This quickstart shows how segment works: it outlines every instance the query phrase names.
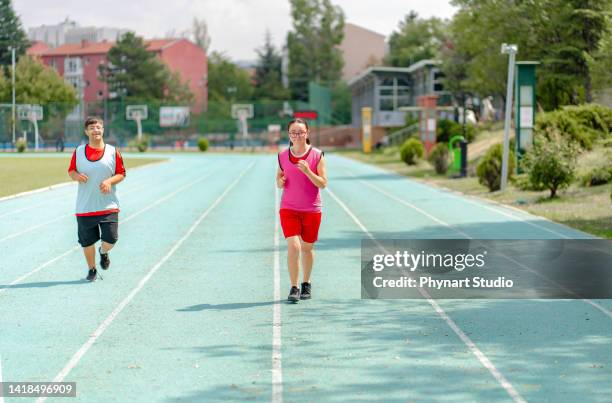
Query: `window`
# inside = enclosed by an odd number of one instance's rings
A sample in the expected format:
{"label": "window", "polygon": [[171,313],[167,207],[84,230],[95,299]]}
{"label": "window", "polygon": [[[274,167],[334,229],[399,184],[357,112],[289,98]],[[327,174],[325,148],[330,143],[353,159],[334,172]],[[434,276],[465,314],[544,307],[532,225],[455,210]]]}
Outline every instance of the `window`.
{"label": "window", "polygon": [[393,111],[394,109],[393,101],[392,97],[383,97],[385,98],[380,98],[379,103],[379,110],[384,111]]}

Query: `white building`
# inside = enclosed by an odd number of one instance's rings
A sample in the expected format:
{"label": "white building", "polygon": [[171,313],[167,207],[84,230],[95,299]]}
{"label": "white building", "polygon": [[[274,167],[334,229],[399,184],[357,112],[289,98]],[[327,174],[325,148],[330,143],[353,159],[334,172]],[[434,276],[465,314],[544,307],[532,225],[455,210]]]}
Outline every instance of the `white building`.
{"label": "white building", "polygon": [[109,27],[80,27],[75,21],[71,21],[67,18],[64,22],[56,25],[44,25],[28,29],[28,40],[42,42],[53,48],[66,44],[73,44],[80,43],[84,40],[90,42],[101,42],[105,41],[112,42],[116,42],[120,36],[129,31],[128,30]]}
{"label": "white building", "polygon": [[78,26],[75,21],[71,21],[66,18],[65,22],[55,25],[44,25],[28,29],[28,39],[31,41],[36,41],[44,43],[51,47],[56,47],[65,44],[66,32]]}

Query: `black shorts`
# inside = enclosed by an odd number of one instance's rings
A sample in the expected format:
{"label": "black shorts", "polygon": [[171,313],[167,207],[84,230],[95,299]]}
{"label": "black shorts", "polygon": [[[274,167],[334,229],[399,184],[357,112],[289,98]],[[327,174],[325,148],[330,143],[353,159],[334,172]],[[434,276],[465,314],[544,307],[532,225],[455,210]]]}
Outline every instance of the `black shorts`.
{"label": "black shorts", "polygon": [[78,242],[83,247],[87,247],[94,244],[101,239],[110,244],[116,243],[118,239],[118,212],[95,216],[77,216],[78,232]]}

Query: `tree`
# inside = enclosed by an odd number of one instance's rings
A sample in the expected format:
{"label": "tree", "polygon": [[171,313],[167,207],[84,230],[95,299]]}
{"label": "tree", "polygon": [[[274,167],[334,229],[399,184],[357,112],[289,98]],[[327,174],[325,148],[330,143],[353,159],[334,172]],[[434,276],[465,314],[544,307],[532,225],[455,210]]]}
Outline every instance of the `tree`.
{"label": "tree", "polygon": [[308,82],[313,81],[328,85],[340,79],[343,65],[342,53],[338,47],[343,38],[344,22],[344,14],[339,7],[332,5],[331,0],[290,0],[293,30],[288,33],[287,44],[289,55],[289,73],[290,87],[293,99],[308,100]]}
{"label": "tree", "polygon": [[208,32],[208,27],[206,22],[203,18],[201,20],[194,16],[192,23],[192,28],[191,32],[194,43],[195,43],[207,53],[209,49],[211,41],[210,36]]}
{"label": "tree", "polygon": [[533,147],[525,156],[523,160],[528,173],[529,180],[534,188],[543,187],[550,189],[550,199],[554,198],[559,189],[567,188],[575,178],[575,172],[577,160],[577,156],[580,151],[576,143],[569,141],[556,132],[550,132],[547,137],[537,137]]}
{"label": "tree", "polygon": [[600,91],[612,88],[612,70],[608,67],[612,65],[612,33],[608,32],[602,39],[598,49],[589,61],[589,66],[592,76],[594,90]]}
{"label": "tree", "polygon": [[[38,60],[28,56],[24,56],[19,61],[16,66],[15,86],[16,92],[16,103],[21,104],[33,104],[46,105],[51,103],[60,104],[64,104],[66,109],[70,109],[78,103],[78,99],[74,88],[63,80],[55,70],[44,65]],[[0,86],[0,102],[9,102],[12,97],[12,86],[9,71],[9,77],[4,77],[1,73]]]}
{"label": "tree", "polygon": [[246,100],[251,99],[253,92],[253,85],[247,72],[236,65],[224,54],[217,52],[212,52],[208,60],[208,92],[210,101],[216,101],[233,102],[237,100]]}
{"label": "tree", "polygon": [[443,64],[442,69],[446,75],[445,87],[456,94],[466,90],[483,95],[492,95],[505,98],[508,63],[507,55],[500,54],[501,43],[518,43],[521,60],[527,60],[533,56],[535,15],[539,15],[542,2],[526,2],[519,0],[456,0],[452,3],[459,8],[448,27],[448,38],[444,45],[442,53]]}
{"label": "tree", "polygon": [[0,0],[0,65],[7,66],[12,64],[12,57],[10,47],[14,47],[16,50],[16,59],[25,54],[30,45],[26,34],[21,25],[21,21],[14,11],[10,0]]}
{"label": "tree", "polygon": [[108,53],[108,64],[100,66],[100,79],[108,83],[110,93],[121,99],[180,102],[187,103],[193,101],[193,96],[186,83],[182,83],[177,73],[172,72],[152,53],[148,51],[143,39],[130,32],[120,38]]}
{"label": "tree", "polygon": [[538,87],[539,101],[546,110],[555,109],[562,105],[579,103],[591,98],[591,75],[588,67],[591,56],[597,52],[599,42],[608,30],[606,15],[610,8],[610,0],[539,0],[535,1],[513,0],[454,0],[453,4],[459,8],[449,27],[449,42],[443,54],[443,70],[447,76],[446,88],[454,92],[469,89],[482,95],[495,95],[504,98],[507,69],[507,55],[500,55],[500,45],[505,42],[518,44],[518,60],[536,60],[542,62],[538,72]]}
{"label": "tree", "polygon": [[267,31],[265,39],[265,43],[261,49],[256,50],[258,57],[254,78],[255,84],[255,89],[254,98],[264,100],[280,100],[287,99],[289,95],[287,90],[283,86],[281,78],[281,68],[282,60],[281,56],[274,47],[271,41],[271,35]]}
{"label": "tree", "polygon": [[389,52],[385,58],[385,64],[393,66],[406,67],[420,60],[438,58],[440,47],[444,43],[445,31],[445,22],[438,18],[420,19],[415,11],[410,11],[399,24],[398,31],[394,31],[391,35],[389,41]]}

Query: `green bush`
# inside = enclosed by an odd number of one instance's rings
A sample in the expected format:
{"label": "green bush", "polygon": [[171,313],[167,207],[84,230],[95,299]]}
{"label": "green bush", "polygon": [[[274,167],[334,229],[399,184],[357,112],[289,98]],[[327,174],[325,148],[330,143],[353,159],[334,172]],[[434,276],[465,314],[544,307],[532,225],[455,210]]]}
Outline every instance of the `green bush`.
{"label": "green bush", "polygon": [[593,141],[593,131],[581,126],[576,119],[569,114],[562,110],[558,110],[537,115],[535,128],[536,136],[540,135],[547,138],[551,139],[551,133],[560,133],[562,136],[579,143],[582,148],[588,149],[592,149]]}
{"label": "green bush", "polygon": [[447,173],[449,166],[449,151],[447,143],[437,143],[435,147],[432,150],[427,160],[433,165],[435,170],[437,174],[443,175]]}
{"label": "green bush", "polygon": [[409,165],[415,165],[418,159],[422,158],[424,154],[424,149],[423,145],[420,140],[414,138],[410,138],[404,142],[400,149],[400,156],[402,161]]}
{"label": "green bush", "polygon": [[601,167],[593,169],[582,176],[580,181],[582,185],[587,187],[603,185],[612,182],[612,166],[610,167]]}
{"label": "green bush", "polygon": [[588,149],[592,149],[593,143],[599,138],[608,138],[612,132],[612,109],[598,104],[585,104],[576,106],[568,106],[560,110],[539,114],[536,120],[536,125],[535,129],[536,135],[543,135],[550,138],[550,133],[554,133],[558,132],[562,137],[566,137],[575,141],[583,148]]}
{"label": "green bush", "polygon": [[198,140],[198,147],[200,151],[205,152],[209,147],[209,143],[207,139],[203,137],[200,137]]}
{"label": "green bush", "polygon": [[606,135],[612,132],[612,109],[598,104],[585,104],[581,105],[564,107],[563,110],[576,120],[580,125],[597,131],[601,135]]}
{"label": "green bush", "polygon": [[437,142],[444,142],[448,143],[453,136],[459,135],[463,135],[468,142],[472,142],[476,136],[476,127],[470,124],[466,124],[466,131],[464,135],[462,124],[456,122],[452,120],[443,119],[437,122],[436,135]]}
{"label": "green bush", "polygon": [[24,152],[27,148],[27,143],[25,139],[21,138],[20,138],[16,140],[16,147],[18,152],[20,153]]}
{"label": "green bush", "polygon": [[580,150],[575,143],[558,134],[550,138],[545,138],[537,139],[532,149],[527,152],[523,160],[524,165],[528,172],[529,178],[533,186],[543,186],[550,190],[550,198],[554,198],[558,190],[568,187],[571,184],[575,177],[576,160]]}
{"label": "green bush", "polygon": [[150,140],[150,136],[148,135],[143,135],[141,139],[140,140],[136,139],[132,140],[128,142],[128,147],[132,149],[136,149],[140,152],[146,152],[149,146]]}
{"label": "green bush", "polygon": [[545,185],[539,184],[535,185],[531,182],[527,173],[523,173],[518,175],[517,175],[512,178],[512,183],[519,189],[525,191],[541,191],[546,189]]}
{"label": "green bush", "polygon": [[[479,179],[479,183],[485,185],[492,192],[500,189],[501,185],[502,158],[503,148],[501,143],[490,147],[477,166],[477,175]],[[515,166],[515,160],[514,153],[511,148],[509,151],[508,170],[508,178],[511,179]]]}

